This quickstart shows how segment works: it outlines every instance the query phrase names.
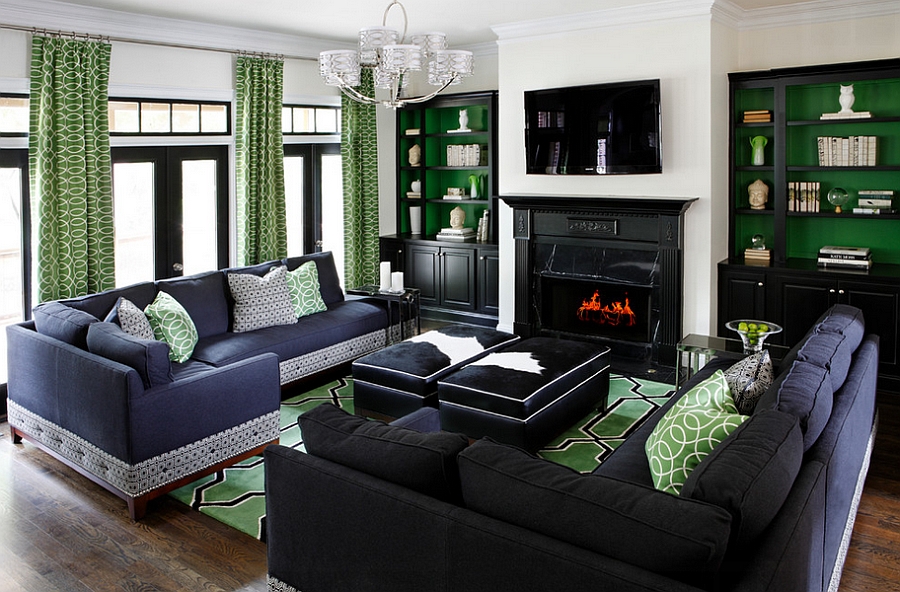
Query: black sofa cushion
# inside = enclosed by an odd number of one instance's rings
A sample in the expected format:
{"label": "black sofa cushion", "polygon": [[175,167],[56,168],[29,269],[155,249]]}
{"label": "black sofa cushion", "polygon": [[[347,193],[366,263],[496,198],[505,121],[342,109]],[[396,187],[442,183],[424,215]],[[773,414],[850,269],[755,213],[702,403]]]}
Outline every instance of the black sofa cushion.
{"label": "black sofa cushion", "polygon": [[224,333],[229,329],[229,310],[226,295],[225,275],[220,270],[200,274],[157,281],[158,290],[167,292],[173,297],[185,308],[195,325],[199,338]]}
{"label": "black sofa cushion", "polygon": [[441,500],[458,503],[460,498],[458,469],[456,463],[457,456],[469,443],[464,435],[447,432],[424,433],[352,415],[333,405],[325,403],[301,415],[299,421],[303,442],[308,453],[406,487]]}
{"label": "black sofa cushion", "polygon": [[99,319],[105,319],[115,305],[119,298],[126,298],[142,309],[153,301],[157,293],[156,283],[149,281],[113,289],[98,293],[63,300],[59,301],[71,307],[89,313]]}
{"label": "black sofa cushion", "polygon": [[705,582],[718,568],[725,553],[730,535],[731,518],[728,512],[717,506],[668,494],[655,489],[596,475],[583,475],[569,468],[534,456],[521,449],[482,439],[463,451],[458,458],[464,504],[472,510],[662,574],[693,582]]}
{"label": "black sofa cushion", "polygon": [[56,301],[51,301],[39,305],[33,309],[33,317],[37,332],[83,349],[87,349],[86,340],[89,326],[99,321],[98,318],[88,313],[68,306]]}
{"label": "black sofa cushion", "polygon": [[788,496],[801,467],[803,456],[803,442],[798,420],[789,414],[771,410],[764,410],[753,415],[717,446],[689,475],[680,493],[682,497],[704,501],[725,508],[732,516],[732,543],[743,549],[753,543],[771,522]]}
{"label": "black sofa cushion", "polygon": [[136,370],[140,376],[145,388],[166,384],[173,381],[172,369],[169,357],[169,347],[164,341],[146,340],[130,335],[122,330],[118,325],[110,322],[99,322],[91,325],[87,334],[87,347],[90,352],[128,366]]}
{"label": "black sofa cushion", "polygon": [[816,365],[797,359],[788,371],[781,374],[763,396],[757,406],[757,412],[764,409],[774,409],[791,414],[798,419],[803,436],[804,450],[809,450],[821,434],[831,415],[834,399],[831,380],[828,370]]}
{"label": "black sofa cushion", "polygon": [[845,381],[848,374],[852,359],[852,354],[858,345],[853,343],[854,339],[837,332],[818,331],[810,336],[798,352],[797,359],[804,361],[829,371],[833,391],[837,391]]}

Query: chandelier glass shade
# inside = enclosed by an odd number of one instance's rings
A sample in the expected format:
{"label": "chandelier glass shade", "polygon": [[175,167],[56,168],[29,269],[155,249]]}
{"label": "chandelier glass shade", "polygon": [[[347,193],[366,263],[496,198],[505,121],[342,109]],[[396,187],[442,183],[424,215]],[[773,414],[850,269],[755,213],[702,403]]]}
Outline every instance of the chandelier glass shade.
{"label": "chandelier glass shade", "polygon": [[[320,73],[327,85],[336,86],[350,98],[365,104],[379,104],[395,109],[410,103],[417,103],[429,100],[451,85],[460,83],[463,77],[472,76],[474,59],[471,51],[447,49],[445,33],[434,32],[411,35],[407,41],[406,37],[407,19],[406,10],[398,0],[392,0],[385,11],[382,26],[366,27],[359,31],[358,50],[333,50],[321,52],[319,58]],[[427,71],[427,82],[438,88],[432,92],[414,97],[406,96],[411,73]],[[366,95],[359,91],[362,68],[372,68],[375,88],[388,90],[388,99],[381,99]],[[389,10],[395,6],[399,7],[403,16],[403,33],[386,26]]]}

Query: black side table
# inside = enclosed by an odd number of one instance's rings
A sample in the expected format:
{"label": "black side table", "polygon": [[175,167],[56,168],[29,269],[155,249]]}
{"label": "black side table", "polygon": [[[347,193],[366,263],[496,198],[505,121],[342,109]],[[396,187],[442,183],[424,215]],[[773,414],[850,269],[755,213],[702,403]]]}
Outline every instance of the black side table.
{"label": "black side table", "polygon": [[[687,380],[713,357],[720,356],[732,357],[738,359],[745,356],[743,349],[743,342],[736,338],[728,338],[694,334],[689,334],[676,344],[676,389],[681,386],[682,357],[687,354],[687,364],[685,368],[685,380]],[[762,348],[768,350],[773,361],[781,360],[789,351],[790,347],[772,344],[764,344]]]}
{"label": "black side table", "polygon": [[397,304],[400,323],[400,340],[406,339],[405,326],[407,320],[412,319],[415,313],[416,329],[416,334],[420,334],[421,328],[419,309],[419,300],[420,290],[416,288],[405,288],[402,292],[382,291],[378,285],[366,285],[346,290],[347,294],[376,298],[385,302],[388,316],[387,344],[393,343],[392,320],[393,303]]}

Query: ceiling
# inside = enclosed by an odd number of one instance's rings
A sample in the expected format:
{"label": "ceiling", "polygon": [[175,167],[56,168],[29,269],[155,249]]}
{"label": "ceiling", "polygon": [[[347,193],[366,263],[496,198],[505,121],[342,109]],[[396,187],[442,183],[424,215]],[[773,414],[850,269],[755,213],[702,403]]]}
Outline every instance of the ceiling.
{"label": "ceiling", "polygon": [[[380,24],[390,0],[331,0],[324,2],[309,0],[57,0],[64,3],[139,14],[237,27],[275,33],[348,41],[354,40],[360,27]],[[433,0],[402,0],[408,16],[410,33],[435,30],[447,33],[450,46],[463,47],[497,40],[492,26],[643,5],[662,3],[669,5],[677,0],[516,0],[454,0],[450,2],[437,2]],[[744,10],[751,10],[806,3],[799,0],[727,0],[730,4]],[[388,25],[403,28],[402,11],[395,7],[388,14]]]}

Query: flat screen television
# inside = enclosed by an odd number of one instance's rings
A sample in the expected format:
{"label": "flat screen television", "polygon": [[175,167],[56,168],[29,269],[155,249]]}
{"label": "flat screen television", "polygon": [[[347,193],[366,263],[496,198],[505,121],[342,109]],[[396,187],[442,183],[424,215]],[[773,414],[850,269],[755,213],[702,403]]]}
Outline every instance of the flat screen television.
{"label": "flat screen television", "polygon": [[661,119],[659,79],[534,90],[525,92],[526,127],[525,132],[527,174],[592,175],[625,174],[649,174],[662,172]]}

